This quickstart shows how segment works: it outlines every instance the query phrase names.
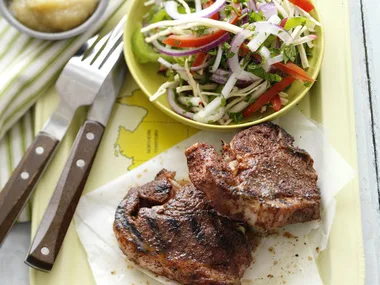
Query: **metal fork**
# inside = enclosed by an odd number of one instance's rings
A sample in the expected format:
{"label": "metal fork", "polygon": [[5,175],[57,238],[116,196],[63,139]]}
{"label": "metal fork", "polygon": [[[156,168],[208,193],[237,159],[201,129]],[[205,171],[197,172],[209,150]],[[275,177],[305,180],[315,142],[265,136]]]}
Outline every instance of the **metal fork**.
{"label": "metal fork", "polygon": [[57,90],[60,96],[60,103],[51,117],[45,125],[43,129],[36,137],[33,143],[28,149],[23,158],[15,170],[4,188],[0,193],[0,247],[8,233],[14,224],[29,198],[45,169],[48,165],[56,150],[58,145],[65,135],[77,109],[82,106],[91,105],[104,83],[111,70],[109,65],[103,64],[105,59],[112,53],[112,49],[102,49],[111,36],[111,32],[98,41],[99,35],[93,37],[80,49],[79,54],[71,58],[63,70],[56,84]]}

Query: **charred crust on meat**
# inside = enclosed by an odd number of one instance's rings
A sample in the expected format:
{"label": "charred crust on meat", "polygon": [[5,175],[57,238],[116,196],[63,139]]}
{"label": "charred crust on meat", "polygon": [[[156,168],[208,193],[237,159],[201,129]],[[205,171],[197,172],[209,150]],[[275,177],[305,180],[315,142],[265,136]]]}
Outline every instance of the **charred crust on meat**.
{"label": "charred crust on meat", "polygon": [[[155,180],[139,187],[132,188],[118,207],[115,216],[114,231],[120,247],[129,260],[156,273],[177,281],[182,284],[207,285],[213,284],[218,285],[223,284],[227,285],[240,284],[240,279],[252,260],[250,243],[242,232],[237,229],[237,224],[229,219],[221,216],[210,206],[203,192],[198,190],[190,183],[182,185],[174,181],[174,173],[163,170],[157,175]],[[157,189],[156,185],[164,185],[170,183],[169,192],[162,196],[162,189]]]}
{"label": "charred crust on meat", "polygon": [[292,223],[306,222],[320,218],[320,191],[317,185],[318,177],[313,167],[313,160],[307,152],[294,146],[294,138],[281,128],[273,123],[264,123],[242,131],[235,135],[231,142],[223,145],[221,157],[213,147],[204,143],[196,143],[185,151],[189,169],[189,177],[196,187],[204,192],[210,203],[218,212],[233,219],[248,222],[251,226],[269,229],[280,227]]}

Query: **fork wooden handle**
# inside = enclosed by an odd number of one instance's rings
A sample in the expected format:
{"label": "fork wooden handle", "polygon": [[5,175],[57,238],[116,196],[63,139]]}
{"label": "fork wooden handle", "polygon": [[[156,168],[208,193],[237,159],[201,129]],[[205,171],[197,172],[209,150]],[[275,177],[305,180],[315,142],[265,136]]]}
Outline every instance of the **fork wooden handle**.
{"label": "fork wooden handle", "polygon": [[86,121],[79,132],[74,143],[70,156],[66,164],[62,174],[40,224],[26,260],[27,264],[39,270],[46,271],[50,271],[56,259],[73,216],[91,169],[96,153],[101,141],[104,131],[104,126],[96,122],[90,121]]}
{"label": "fork wooden handle", "polygon": [[40,133],[36,138],[25,154],[22,160],[12,174],[9,180],[2,191],[0,193],[0,246],[10,230],[24,207],[35,187],[35,186],[54,153],[59,141],[55,138],[45,133]]}

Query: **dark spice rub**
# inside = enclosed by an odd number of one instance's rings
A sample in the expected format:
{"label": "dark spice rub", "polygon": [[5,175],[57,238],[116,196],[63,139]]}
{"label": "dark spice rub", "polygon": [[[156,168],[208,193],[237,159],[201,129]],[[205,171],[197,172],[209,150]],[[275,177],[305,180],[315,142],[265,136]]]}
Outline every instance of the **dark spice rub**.
{"label": "dark spice rub", "polygon": [[238,229],[239,225],[227,218],[219,216],[216,212],[208,203],[204,193],[198,190],[191,184],[180,185],[174,179],[176,173],[163,170],[157,174],[155,180],[140,187],[132,188],[117,209],[114,226],[114,230],[121,249],[129,260],[153,272],[177,281],[183,284],[217,284],[221,285],[240,284],[240,279],[252,260],[251,253],[251,247],[245,235]]}
{"label": "dark spice rub", "polygon": [[187,159],[190,178],[196,188],[203,191],[214,208],[220,213],[233,219],[244,221],[255,227],[265,229],[272,229],[295,223],[302,223],[320,218],[320,191],[317,185],[318,177],[313,167],[313,160],[307,152],[294,146],[294,139],[283,129],[272,123],[264,123],[250,128],[238,133],[229,144],[224,144],[221,158],[212,146],[202,143],[196,143],[185,151]]}

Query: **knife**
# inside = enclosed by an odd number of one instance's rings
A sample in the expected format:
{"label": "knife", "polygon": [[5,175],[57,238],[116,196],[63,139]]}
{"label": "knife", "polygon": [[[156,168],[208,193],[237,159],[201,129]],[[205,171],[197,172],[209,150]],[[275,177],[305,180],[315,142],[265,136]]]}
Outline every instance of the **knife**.
{"label": "knife", "polygon": [[110,36],[109,44],[117,46],[109,59],[105,59],[105,64],[113,58],[117,57],[118,61],[107,80],[94,101],[90,109],[86,120],[78,133],[69,157],[55,190],[42,219],[33,241],[28,255],[25,261],[28,265],[36,269],[44,271],[50,271],[53,266],[59,252],[88,177],[110,115],[115,101],[120,89],[126,73],[126,67],[122,53],[123,48],[122,33],[116,26],[114,33]]}
{"label": "knife", "polygon": [[[40,133],[36,137],[33,143],[28,149],[3,189],[0,193],[0,247],[31,195],[39,179],[48,165],[56,150],[60,142],[65,135],[77,109],[82,106],[90,105],[94,100],[103,83],[106,78],[103,71],[96,67],[90,65],[87,60],[100,52],[110,35],[110,33],[104,37],[92,48],[93,44],[97,41],[98,35],[92,38],[85,43],[74,57],[67,63],[59,77],[56,84],[56,88],[60,96],[60,101],[55,111]],[[82,59],[85,53],[89,54],[85,60]]]}

